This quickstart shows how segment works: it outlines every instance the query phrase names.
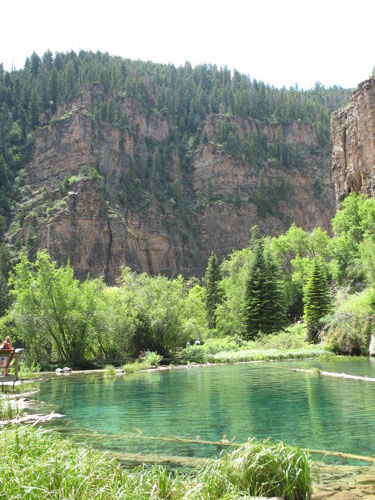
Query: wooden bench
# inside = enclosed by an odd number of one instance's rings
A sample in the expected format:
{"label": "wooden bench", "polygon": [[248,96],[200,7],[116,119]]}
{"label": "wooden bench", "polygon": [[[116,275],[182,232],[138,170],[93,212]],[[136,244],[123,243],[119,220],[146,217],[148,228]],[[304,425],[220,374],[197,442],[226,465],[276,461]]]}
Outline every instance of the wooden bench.
{"label": "wooden bench", "polygon": [[[18,362],[20,356],[24,349],[0,349],[0,356],[2,359],[0,365],[1,373],[0,377],[0,381],[3,382],[11,381],[13,382],[18,380],[18,373],[19,367]],[[10,375],[8,372],[9,368],[14,369],[15,373]],[[4,372],[9,374],[6,375],[5,376]],[[13,364],[11,365],[12,360]]]}

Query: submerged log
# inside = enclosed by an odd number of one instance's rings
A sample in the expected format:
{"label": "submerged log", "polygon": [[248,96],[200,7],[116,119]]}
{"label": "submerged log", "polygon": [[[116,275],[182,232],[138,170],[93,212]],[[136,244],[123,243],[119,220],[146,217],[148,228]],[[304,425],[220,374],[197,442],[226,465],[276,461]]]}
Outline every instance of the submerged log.
{"label": "submerged log", "polygon": [[[111,436],[120,439],[158,441],[177,442],[191,444],[211,445],[219,447],[231,447],[236,448],[245,446],[245,444],[232,441],[230,441],[224,437],[222,440],[216,441],[203,440],[198,437],[196,438],[188,438],[173,436],[168,437],[164,436],[144,436],[140,431],[136,434],[99,435],[95,433],[78,434],[79,437],[92,437],[94,434],[96,438],[102,439],[106,439]],[[375,457],[364,456],[341,452],[326,450],[300,448],[301,451],[312,454],[337,457],[353,460],[375,463]],[[198,460],[203,461],[206,459],[197,459],[193,457],[179,457],[160,455],[146,455],[136,454],[118,453],[118,456],[138,457],[133,463],[143,463],[142,461],[138,462],[136,461],[142,457],[147,457],[144,463],[165,463],[154,461],[155,457],[167,457],[166,461],[176,459],[176,465],[179,459],[183,460]]]}
{"label": "submerged log", "polygon": [[147,464],[193,468],[201,467],[215,460],[215,459],[179,456],[156,454],[146,455],[134,453],[125,453],[108,451],[108,454],[122,462],[127,464],[138,465]]}
{"label": "submerged log", "polygon": [[327,456],[332,456],[339,457],[352,460],[364,461],[366,462],[375,463],[375,458],[373,457],[356,455],[354,454],[339,452],[323,450],[309,449],[302,449],[300,450],[305,451],[314,454],[319,454]]}
{"label": "submerged log", "polygon": [[19,394],[8,394],[6,395],[6,399],[12,399],[17,400],[27,398],[30,396],[40,392],[40,390],[33,390],[35,391],[31,391]]}
{"label": "submerged log", "polygon": [[333,377],[353,380],[357,380],[369,382],[375,382],[375,378],[371,377],[363,376],[352,375],[343,373],[331,372],[318,370],[304,369],[297,369],[295,368],[291,371],[298,372],[315,374]]}

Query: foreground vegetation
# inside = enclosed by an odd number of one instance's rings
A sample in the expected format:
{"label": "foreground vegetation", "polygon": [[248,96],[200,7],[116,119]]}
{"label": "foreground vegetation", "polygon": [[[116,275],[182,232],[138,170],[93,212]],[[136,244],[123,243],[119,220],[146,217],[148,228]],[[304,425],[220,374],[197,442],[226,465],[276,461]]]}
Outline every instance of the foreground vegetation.
{"label": "foreground vegetation", "polygon": [[251,495],[279,496],[287,500],[302,500],[311,498],[311,480],[308,456],[299,450],[280,443],[256,442],[251,440],[243,447],[208,464],[198,471],[187,474],[169,471],[162,467],[153,467],[149,469],[142,467],[130,471],[124,470],[116,460],[112,460],[105,454],[89,449],[78,448],[71,440],[63,440],[60,436],[49,431],[24,426],[10,428],[1,432],[0,447],[1,466],[0,477],[1,496],[10,500],[22,498],[33,500],[52,498],[57,499],[94,500],[119,499],[156,500],[163,499],[178,500],[219,499],[234,500]]}

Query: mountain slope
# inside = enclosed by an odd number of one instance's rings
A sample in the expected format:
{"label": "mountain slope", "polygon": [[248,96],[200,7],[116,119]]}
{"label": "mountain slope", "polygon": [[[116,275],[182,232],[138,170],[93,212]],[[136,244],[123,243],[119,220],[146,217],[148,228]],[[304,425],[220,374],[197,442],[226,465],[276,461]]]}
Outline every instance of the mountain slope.
{"label": "mountain slope", "polygon": [[[241,75],[211,66],[191,67],[188,63],[182,68],[125,60],[105,54],[82,52],[78,54],[45,54],[41,60],[35,53],[21,71],[1,74],[2,158],[5,182],[0,185],[0,203],[7,240],[17,251],[23,248],[32,255],[38,247],[48,248],[53,257],[61,263],[70,259],[78,275],[104,276],[107,282],[114,283],[122,265],[151,273],[202,275],[209,254],[213,249],[221,258],[233,250],[247,245],[250,228],[257,223],[265,234],[278,234],[295,222],[308,230],[319,224],[327,229],[335,207],[334,189],[329,166],[329,122],[331,110],[346,102],[350,92],[339,88],[327,89],[318,86],[312,91],[275,89]],[[12,206],[1,204],[2,194],[6,201],[14,200]]]}

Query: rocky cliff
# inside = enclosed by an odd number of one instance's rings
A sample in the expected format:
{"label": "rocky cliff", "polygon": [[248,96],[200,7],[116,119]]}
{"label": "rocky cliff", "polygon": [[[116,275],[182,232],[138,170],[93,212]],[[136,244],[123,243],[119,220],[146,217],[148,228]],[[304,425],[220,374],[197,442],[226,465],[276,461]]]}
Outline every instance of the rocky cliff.
{"label": "rocky cliff", "polygon": [[375,79],[371,78],[360,84],[354,93],[348,105],[338,110],[332,114],[331,129],[333,145],[332,162],[332,172],[336,189],[337,203],[343,200],[347,194],[352,192],[375,196]]}
{"label": "rocky cliff", "polygon": [[[327,229],[335,208],[334,188],[331,176],[329,147],[320,145],[314,126],[298,120],[284,125],[235,118],[223,113],[213,113],[207,116],[199,130],[199,140],[192,141],[179,149],[170,144],[177,133],[174,125],[161,113],[144,109],[129,98],[116,96],[116,105],[127,119],[122,127],[96,119],[94,115],[95,102],[104,98],[102,87],[95,85],[85,89],[80,96],[60,104],[55,119],[37,130],[32,160],[27,167],[23,195],[18,204],[16,219],[22,223],[11,227],[8,237],[13,245],[26,248],[32,254],[36,248],[47,248],[55,260],[62,264],[69,259],[79,276],[103,276],[108,283],[114,283],[124,265],[138,271],[173,276],[180,274],[202,276],[211,250],[221,258],[248,244],[250,228],[257,223],[264,233],[275,235],[285,230],[294,222],[308,230],[318,225]],[[353,163],[353,180],[359,190],[365,184],[358,180],[359,163],[348,159],[348,144],[354,153],[354,138],[345,142],[345,161]],[[219,140],[226,126],[238,143],[232,148]],[[357,105],[351,104],[346,113],[353,112]],[[368,157],[374,149],[362,150]]]}

